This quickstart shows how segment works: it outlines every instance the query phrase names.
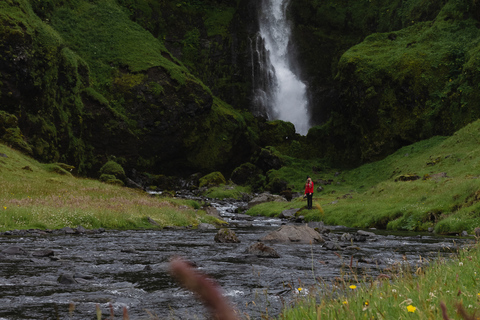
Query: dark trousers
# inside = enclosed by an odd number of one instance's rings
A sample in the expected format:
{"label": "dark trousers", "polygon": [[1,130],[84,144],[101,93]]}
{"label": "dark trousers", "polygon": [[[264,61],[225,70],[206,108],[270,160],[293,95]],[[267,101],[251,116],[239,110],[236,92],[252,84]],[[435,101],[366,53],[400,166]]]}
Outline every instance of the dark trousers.
{"label": "dark trousers", "polygon": [[306,195],[307,199],[307,209],[312,209],[312,202],[313,194],[308,194]]}

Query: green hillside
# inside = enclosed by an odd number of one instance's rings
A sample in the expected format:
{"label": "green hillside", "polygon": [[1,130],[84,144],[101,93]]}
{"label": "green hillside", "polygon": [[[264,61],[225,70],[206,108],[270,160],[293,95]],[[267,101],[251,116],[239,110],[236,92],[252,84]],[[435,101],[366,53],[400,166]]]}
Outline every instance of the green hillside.
{"label": "green hillside", "polygon": [[194,226],[202,222],[217,223],[216,219],[206,215],[205,211],[199,210],[200,204],[194,201],[187,201],[169,198],[161,198],[153,197],[139,190],[102,183],[96,180],[73,177],[70,171],[71,167],[62,163],[42,164],[23,154],[0,143],[0,174],[2,181],[0,188],[0,231],[27,229],[36,229],[49,230],[67,227],[75,228],[81,226],[90,229],[96,229],[101,228],[119,230],[129,229],[162,228],[168,226]]}
{"label": "green hillside", "polygon": [[[320,172],[312,169],[312,163],[290,159],[293,167],[284,167],[273,174],[292,183],[294,190],[301,192],[306,175],[311,175],[317,187],[322,186],[324,190],[315,193],[314,200],[324,209],[324,215],[317,210],[308,211],[304,210],[299,213],[309,220],[321,220],[328,224],[362,228],[375,228],[395,230],[426,231],[431,228],[440,233],[459,233],[464,230],[472,232],[474,228],[480,227],[480,150],[478,146],[480,139],[480,120],[468,125],[449,137],[434,137],[402,148],[383,160],[367,164],[351,170],[338,171],[333,168]],[[276,215],[286,208],[301,207],[305,204],[299,200],[297,202],[272,205],[263,204],[249,210],[250,214],[259,214]]]}

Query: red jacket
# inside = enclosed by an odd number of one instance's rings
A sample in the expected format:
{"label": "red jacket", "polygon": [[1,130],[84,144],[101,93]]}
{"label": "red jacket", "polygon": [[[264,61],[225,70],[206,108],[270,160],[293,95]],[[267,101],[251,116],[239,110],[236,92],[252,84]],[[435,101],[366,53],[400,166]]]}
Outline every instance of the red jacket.
{"label": "red jacket", "polygon": [[314,186],[313,181],[309,183],[306,183],[305,188],[305,193],[303,194],[312,193],[313,195],[314,191]]}

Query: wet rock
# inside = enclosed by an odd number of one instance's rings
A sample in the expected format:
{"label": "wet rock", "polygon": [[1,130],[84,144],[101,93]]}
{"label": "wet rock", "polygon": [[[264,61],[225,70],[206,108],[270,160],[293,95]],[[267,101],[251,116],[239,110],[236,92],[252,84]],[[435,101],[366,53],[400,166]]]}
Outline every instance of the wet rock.
{"label": "wet rock", "polygon": [[[362,234],[356,233],[355,235],[354,233],[353,240],[356,242],[365,242],[367,240],[367,236]],[[377,239],[373,237],[372,240],[373,240]]]}
{"label": "wet rock", "polygon": [[257,242],[249,247],[248,249],[247,247],[246,253],[256,255],[257,257],[276,258],[280,258],[280,256],[275,249],[265,245],[265,244],[261,242]]}
{"label": "wet rock", "polygon": [[254,219],[254,217],[246,214],[237,214],[231,218],[233,219],[231,220],[240,220],[253,221]]}
{"label": "wet rock", "polygon": [[295,218],[295,214],[300,210],[299,208],[295,208],[293,209],[289,209],[282,211],[278,217],[282,219],[293,219]]}
{"label": "wet rock", "polygon": [[50,257],[55,255],[54,251],[49,249],[45,249],[43,250],[37,250],[32,253],[32,256],[37,257]]}
{"label": "wet rock", "polygon": [[378,236],[375,233],[362,230],[359,230],[358,229],[357,234],[368,237],[372,238],[376,238]]}
{"label": "wet rock", "polygon": [[263,193],[262,193],[252,199],[248,204],[249,208],[250,208],[256,205],[267,202],[271,202],[276,201],[274,202],[281,201],[279,202],[287,201],[284,197],[277,195],[273,195],[267,192]]}
{"label": "wet rock", "polygon": [[57,280],[58,283],[65,284],[74,284],[78,282],[74,279],[73,275],[69,274],[61,274]]}
{"label": "wet rock", "polygon": [[242,221],[234,221],[229,223],[229,226],[233,227],[242,228],[249,228],[253,226],[253,224],[252,222]]}
{"label": "wet rock", "polygon": [[338,251],[342,250],[341,246],[338,243],[334,242],[325,242],[323,246],[325,249],[330,250]]}
{"label": "wet rock", "polygon": [[8,255],[26,255],[27,253],[27,251],[20,247],[16,246],[11,246],[1,251],[3,254]]}
{"label": "wet rock", "polygon": [[87,229],[82,226],[78,226],[75,230],[75,233],[79,234],[83,234],[87,233]]}
{"label": "wet rock", "polygon": [[311,228],[312,228],[318,232],[322,234],[330,232],[330,230],[326,228],[323,221],[309,221],[307,225]]}
{"label": "wet rock", "polygon": [[126,253],[136,253],[136,252],[135,248],[132,247],[129,247],[121,249],[121,252]]}
{"label": "wet rock", "polygon": [[299,226],[289,225],[284,225],[275,231],[271,232],[261,239],[261,241],[284,242],[292,242],[307,243],[324,242],[323,238],[318,232],[311,228],[306,225]]}
{"label": "wet rock", "polygon": [[469,236],[468,232],[466,231],[462,231],[461,235],[462,237],[466,237]]}
{"label": "wet rock", "polygon": [[152,271],[153,270],[151,266],[149,265],[148,265],[144,267],[143,271]]}
{"label": "wet rock", "polygon": [[345,242],[348,242],[352,240],[353,238],[353,236],[349,233],[344,233],[342,234],[340,239]]}
{"label": "wet rock", "polygon": [[217,233],[214,238],[215,242],[222,243],[239,243],[240,241],[237,236],[235,232],[227,228],[221,228]]}
{"label": "wet rock", "polygon": [[198,230],[207,230],[216,229],[216,227],[214,225],[206,223],[200,223],[197,227]]}
{"label": "wet rock", "polygon": [[61,229],[60,230],[60,231],[66,234],[75,234],[76,232],[76,231],[69,227],[65,227]]}

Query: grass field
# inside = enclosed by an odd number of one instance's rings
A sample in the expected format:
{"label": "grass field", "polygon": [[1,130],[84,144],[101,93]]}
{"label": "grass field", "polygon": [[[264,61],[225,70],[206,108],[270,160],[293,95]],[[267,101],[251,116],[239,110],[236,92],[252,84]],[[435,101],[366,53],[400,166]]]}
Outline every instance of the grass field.
{"label": "grass field", "polygon": [[[202,222],[216,223],[215,219],[206,215],[205,211],[199,210],[200,204],[194,201],[169,198],[153,197],[142,191],[106,184],[95,180],[78,178],[71,175],[69,171],[62,168],[63,164],[41,164],[12,149],[0,144],[0,153],[5,156],[0,156],[0,176],[2,180],[0,187],[0,231],[31,228],[46,229],[51,229],[82,226],[88,229],[100,228],[115,229],[130,229],[155,228],[169,226],[194,226]],[[160,225],[156,226],[149,222],[149,217]]]}

